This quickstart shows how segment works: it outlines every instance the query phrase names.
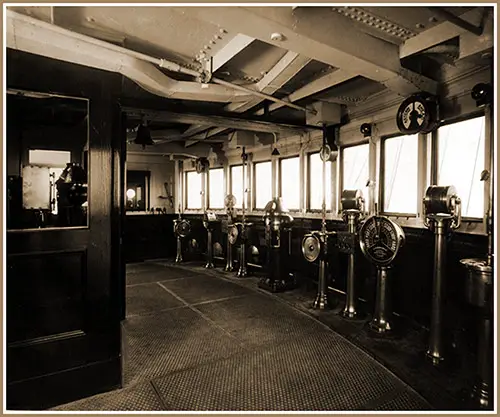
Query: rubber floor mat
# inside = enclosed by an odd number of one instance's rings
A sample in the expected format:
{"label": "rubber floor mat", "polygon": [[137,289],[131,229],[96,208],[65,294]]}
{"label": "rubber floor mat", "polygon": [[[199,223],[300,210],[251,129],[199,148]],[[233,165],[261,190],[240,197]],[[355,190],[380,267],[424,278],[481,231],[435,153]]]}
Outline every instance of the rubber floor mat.
{"label": "rubber floor mat", "polygon": [[127,354],[125,368],[125,381],[126,385],[168,374],[174,371],[195,367],[213,361],[225,358],[244,351],[239,342],[189,308],[183,308],[157,313],[153,315],[129,317],[123,325],[125,333]]}
{"label": "rubber floor mat", "polygon": [[133,272],[127,272],[126,279],[126,285],[134,285],[146,283],[174,280],[199,276],[201,275],[197,272],[159,266],[155,266],[149,270]]}
{"label": "rubber floor mat", "polygon": [[130,387],[92,396],[87,398],[53,408],[54,411],[145,411],[160,411],[166,409],[159,398],[150,382],[147,382]]}
{"label": "rubber floor mat", "polygon": [[326,330],[289,340],[285,343],[276,343],[270,347],[193,369],[180,372],[152,381],[164,402],[173,410],[191,410],[195,411],[208,410],[249,410],[253,411],[290,410],[363,410],[368,403],[372,407],[382,407],[387,400],[389,392],[391,399],[400,394],[407,394],[406,400],[399,403],[411,409],[425,410],[431,408],[422,398],[373,359],[333,332]]}
{"label": "rubber floor mat", "polygon": [[157,283],[149,283],[147,284],[143,284],[126,287],[126,309],[127,317],[180,307],[186,305],[169,293]]}
{"label": "rubber floor mat", "polygon": [[325,331],[325,327],[314,319],[291,309],[290,307],[269,297],[253,292],[250,296],[209,304],[195,306],[205,315],[244,343],[247,347],[257,347],[271,343],[281,343],[287,339],[297,337],[305,337],[313,332]]}
{"label": "rubber floor mat", "polygon": [[188,279],[162,282],[160,283],[190,304],[193,304],[206,301],[254,293],[253,291],[232,283],[213,276],[204,275],[200,275]]}

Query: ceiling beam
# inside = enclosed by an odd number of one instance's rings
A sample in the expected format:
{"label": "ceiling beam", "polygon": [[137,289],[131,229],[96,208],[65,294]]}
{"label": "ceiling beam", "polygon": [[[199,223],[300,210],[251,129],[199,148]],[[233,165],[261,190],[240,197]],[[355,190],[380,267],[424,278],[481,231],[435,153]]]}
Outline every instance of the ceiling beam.
{"label": "ceiling beam", "polygon": [[[340,69],[332,72],[317,79],[298,89],[288,96],[286,98],[287,101],[294,102],[320,92],[336,85],[354,78],[357,75],[351,72]],[[279,103],[272,103],[269,107],[269,111],[274,111],[284,106]],[[262,109],[255,113],[259,115],[264,114],[264,110]]]}
{"label": "ceiling beam", "polygon": [[192,136],[203,131],[208,129],[211,126],[203,125],[193,125],[189,127],[182,135],[183,138],[187,138]]}
{"label": "ceiling beam", "polygon": [[[402,43],[399,48],[399,57],[404,58],[420,52],[459,36],[466,31],[462,28],[448,21],[446,21],[426,30]],[[460,15],[460,18],[472,24],[480,24],[482,18],[483,10],[480,8],[476,8]]]}
{"label": "ceiling beam", "polygon": [[[292,9],[283,7],[225,7],[213,8],[198,7],[181,9],[185,14],[217,25],[225,30],[239,32],[284,49],[290,50],[327,64],[338,67],[381,83],[401,95],[406,95],[420,91],[425,91],[436,94],[438,82],[406,69],[401,66],[398,47],[357,30],[349,19],[334,12],[329,7],[308,7]],[[280,32],[284,36],[281,41],[271,40],[270,33]]]}
{"label": "ceiling beam", "polygon": [[[151,130],[151,135],[152,139],[178,140],[182,139],[182,136],[179,130],[173,129],[162,129],[160,130]],[[127,140],[134,140],[136,137],[137,133],[135,132],[128,132],[127,135]]]}
{"label": "ceiling beam", "polygon": [[[310,62],[310,58],[289,51],[279,61],[256,85],[257,89],[263,93],[272,95],[281,88],[288,82]],[[264,101],[261,97],[255,97],[245,102],[233,103],[228,104],[224,110],[242,113],[254,107]]]}
{"label": "ceiling beam", "polygon": [[439,15],[453,24],[473,34],[479,36],[482,34],[483,29],[480,25],[478,26],[472,24],[466,20],[450,12],[442,7],[430,7],[429,9]]}
{"label": "ceiling beam", "polygon": [[493,9],[491,8],[485,16],[483,30],[481,35],[477,36],[467,31],[461,34],[459,40],[459,59],[464,59],[473,55],[482,54],[485,52],[490,51],[490,56],[493,57],[494,40],[495,42],[494,31]]}
{"label": "ceiling beam", "polygon": [[258,120],[252,120],[240,118],[216,115],[207,115],[184,113],[178,113],[170,111],[160,111],[143,109],[139,109],[128,107],[122,107],[122,111],[126,113],[129,119],[145,120],[154,120],[155,122],[176,123],[195,124],[217,126],[228,128],[258,132],[280,133],[290,135],[300,134],[317,128],[313,126],[302,126]]}
{"label": "ceiling beam", "polygon": [[[255,85],[256,89],[263,93],[272,95],[281,88],[289,81],[312,60],[311,59],[290,51],[285,54],[275,66]],[[243,102],[233,102],[225,106],[225,110],[231,112],[242,113],[254,107],[264,101],[262,98],[255,96],[250,100]],[[190,137],[206,130],[211,126],[204,126],[196,125],[190,127],[183,135],[183,137]],[[210,135],[220,133],[226,129],[214,129],[216,132]],[[203,135],[197,135],[197,137],[203,137]]]}
{"label": "ceiling beam", "polygon": [[[296,90],[296,91],[285,98],[291,102],[296,101],[317,93],[353,78],[355,74],[348,71],[338,69],[333,72],[323,76],[309,83],[305,86]],[[220,133],[221,133],[227,129],[223,127],[218,127],[210,129],[206,132],[196,134],[190,136],[190,139],[197,140],[203,140]],[[274,103],[269,106],[269,111],[272,112],[284,106],[279,103]],[[256,115],[264,115],[264,110],[260,109],[253,113]]]}
{"label": "ceiling beam", "polygon": [[243,34],[237,34],[221,49],[212,57],[212,72],[216,71],[244,49],[254,41],[255,39]]}

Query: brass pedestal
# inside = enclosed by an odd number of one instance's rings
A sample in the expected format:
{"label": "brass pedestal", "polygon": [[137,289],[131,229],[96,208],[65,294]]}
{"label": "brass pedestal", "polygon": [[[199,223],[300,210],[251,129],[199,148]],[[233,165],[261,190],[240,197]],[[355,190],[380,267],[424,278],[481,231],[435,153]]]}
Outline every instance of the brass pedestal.
{"label": "brass pedestal", "polygon": [[369,324],[369,329],[378,334],[387,334],[391,333],[393,329],[392,322],[392,313],[389,280],[390,273],[389,275],[390,266],[379,266],[377,273],[377,288],[375,308],[375,312],[373,317]]}

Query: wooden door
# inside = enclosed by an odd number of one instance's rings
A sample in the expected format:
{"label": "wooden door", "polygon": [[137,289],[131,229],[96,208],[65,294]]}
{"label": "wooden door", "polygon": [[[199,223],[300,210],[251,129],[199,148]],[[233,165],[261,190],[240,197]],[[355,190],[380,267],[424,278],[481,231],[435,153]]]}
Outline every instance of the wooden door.
{"label": "wooden door", "polygon": [[[74,227],[31,228],[7,230],[6,278],[7,382],[7,409],[42,409],[96,393],[119,387],[121,383],[120,322],[124,307],[124,274],[120,257],[122,196],[120,159],[125,140],[118,99],[121,83],[121,76],[15,51],[7,50],[7,88],[88,99],[88,213],[86,225]],[[14,143],[14,147],[24,147],[22,143]],[[10,165],[16,167],[15,159]]]}

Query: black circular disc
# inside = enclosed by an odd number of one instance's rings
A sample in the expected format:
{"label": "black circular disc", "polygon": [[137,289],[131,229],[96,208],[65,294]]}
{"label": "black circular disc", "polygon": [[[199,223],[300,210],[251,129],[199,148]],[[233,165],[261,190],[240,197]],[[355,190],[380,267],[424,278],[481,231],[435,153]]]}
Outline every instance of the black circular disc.
{"label": "black circular disc", "polygon": [[417,94],[409,97],[403,101],[398,110],[397,115],[397,126],[401,133],[410,135],[428,131],[432,117],[432,110],[429,104],[422,95]]}

